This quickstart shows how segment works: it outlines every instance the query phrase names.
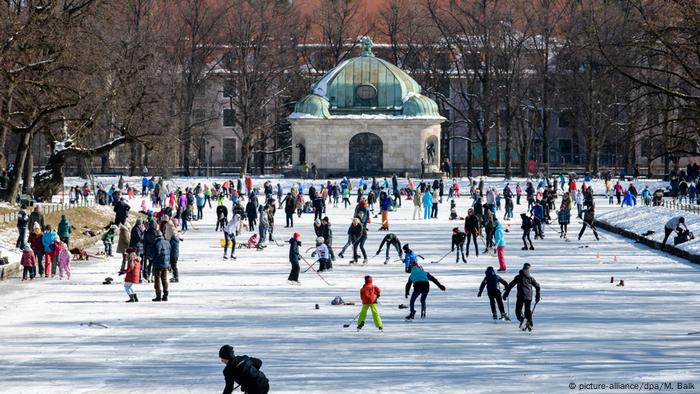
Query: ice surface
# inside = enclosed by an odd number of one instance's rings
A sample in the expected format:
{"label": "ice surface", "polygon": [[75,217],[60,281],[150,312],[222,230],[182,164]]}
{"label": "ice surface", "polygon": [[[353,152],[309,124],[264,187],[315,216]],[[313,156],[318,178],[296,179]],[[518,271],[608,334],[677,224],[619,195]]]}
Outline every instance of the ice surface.
{"label": "ice surface", "polygon": [[[535,312],[535,331],[531,334],[520,332],[516,323],[492,322],[487,296],[475,297],[486,266],[497,266],[496,257],[470,254],[469,264],[455,264],[453,254],[438,264],[430,264],[449,249],[451,228],[464,224],[447,220],[450,201],[444,200],[437,220],[412,221],[413,202],[404,200],[402,209],[390,215],[390,229],[426,259],[420,262],[448,288],[444,293],[431,286],[426,319],[404,323],[404,285],[407,279],[400,262],[383,263],[383,253],[365,266],[349,266],[346,259],[335,261],[335,270],[323,276],[336,285],[328,286],[311,271],[301,275],[302,286],[288,286],[288,248],[270,245],[263,251],[239,250],[237,261],[223,261],[212,209],[206,208],[204,221],[194,223],[181,244],[180,283],[170,285],[170,302],[151,303],[154,292],[150,284],[136,285],[141,303],[127,304],[118,270],[121,258],[74,263],[72,281],[43,279],[21,285],[18,280],[0,284],[0,372],[2,393],[34,392],[69,393],[144,393],[217,392],[223,389],[222,365],[217,358],[219,346],[229,343],[240,353],[261,358],[273,393],[358,393],[569,392],[568,383],[682,381],[700,383],[700,338],[686,333],[700,330],[699,271],[697,266],[606,232],[598,243],[588,231],[580,242],[574,238],[581,226],[573,214],[568,243],[560,238],[551,225],[546,227],[546,240],[535,242],[536,251],[521,251],[519,220],[512,221],[506,234],[508,271],[502,278],[510,280],[525,261],[533,265],[531,273],[542,285],[542,300]],[[359,306],[330,306],[334,296],[359,303],[359,290],[367,273],[382,290],[379,308],[386,332],[379,334],[369,319],[363,331],[342,327],[359,313]],[[285,230],[283,210],[277,210],[275,237],[283,243],[296,231],[302,234],[302,252],[311,247],[314,237],[311,213],[295,220],[295,228]],[[328,208],[334,231],[334,247],[343,246],[352,208]],[[365,249],[372,256],[384,234],[377,231],[379,219],[373,219]],[[644,210],[621,211],[599,199],[598,214],[616,210],[631,218]],[[457,199],[458,211],[463,216],[470,198]],[[611,276],[626,283],[622,288],[609,283]],[[101,285],[107,275],[116,279],[115,285]],[[83,183],[77,179],[68,179],[66,185]],[[126,180],[140,187],[139,177]],[[525,205],[516,206],[516,220]],[[514,316],[515,292],[509,310]],[[182,179],[174,179],[173,185],[187,183]],[[103,180],[106,185],[117,182],[112,178]],[[238,241],[245,241],[251,233],[246,232]],[[285,190],[292,181],[281,180]]]}

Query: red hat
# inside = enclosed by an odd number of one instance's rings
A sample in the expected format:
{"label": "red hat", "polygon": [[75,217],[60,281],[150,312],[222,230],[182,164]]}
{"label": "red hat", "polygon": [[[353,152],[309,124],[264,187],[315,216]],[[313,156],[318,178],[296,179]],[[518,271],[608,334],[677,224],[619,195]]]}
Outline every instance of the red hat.
{"label": "red hat", "polygon": [[300,238],[301,236],[300,234],[295,232],[293,235],[293,238],[296,239]]}

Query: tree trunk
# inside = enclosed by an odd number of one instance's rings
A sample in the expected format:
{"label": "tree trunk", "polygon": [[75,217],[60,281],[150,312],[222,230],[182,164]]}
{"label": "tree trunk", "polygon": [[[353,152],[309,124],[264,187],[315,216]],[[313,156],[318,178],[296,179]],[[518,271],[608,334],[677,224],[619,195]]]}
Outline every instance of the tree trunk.
{"label": "tree trunk", "polygon": [[11,179],[5,199],[7,202],[14,203],[16,196],[17,196],[27,154],[31,147],[30,143],[32,135],[30,131],[29,133],[23,133],[19,143],[17,155],[15,161],[15,166],[14,175]]}
{"label": "tree trunk", "polygon": [[495,136],[496,150],[495,167],[501,167],[501,130],[500,111],[497,110],[496,120],[495,125]]}
{"label": "tree trunk", "polygon": [[66,154],[60,153],[57,155],[50,155],[44,170],[38,172],[34,177],[34,182],[35,186],[34,193],[34,197],[39,200],[47,201],[51,201],[52,196],[62,192],[64,181],[64,169],[66,161]]}
{"label": "tree trunk", "polygon": [[[32,184],[33,162],[33,149],[30,148],[27,153],[25,160],[23,172],[22,171],[23,183],[22,190],[24,194],[32,194]],[[30,138],[29,145],[31,148],[33,145],[33,135],[30,134]]]}
{"label": "tree trunk", "polygon": [[486,132],[480,142],[482,150],[482,175],[486,176],[490,175],[490,170],[488,153],[488,144],[489,140]]}
{"label": "tree trunk", "polygon": [[129,176],[134,176],[136,172],[137,163],[138,157],[137,143],[132,141],[129,145],[130,150],[129,171]]}
{"label": "tree trunk", "polygon": [[469,126],[468,127],[468,131],[467,150],[467,175],[470,179],[473,175],[473,166],[472,143],[472,129],[471,125]]}
{"label": "tree trunk", "polygon": [[505,139],[506,137],[505,146],[505,178],[508,179],[512,178],[512,129],[509,109],[507,107],[506,111],[505,128]]}

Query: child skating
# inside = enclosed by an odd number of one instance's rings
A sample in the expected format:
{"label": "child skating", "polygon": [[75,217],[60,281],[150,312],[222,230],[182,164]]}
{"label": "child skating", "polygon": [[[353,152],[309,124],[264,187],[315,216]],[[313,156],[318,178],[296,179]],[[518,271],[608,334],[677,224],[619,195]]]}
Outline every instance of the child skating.
{"label": "child skating", "polygon": [[360,291],[360,295],[362,302],[362,308],[358,318],[358,322],[357,329],[358,331],[362,329],[364,325],[368,309],[371,310],[372,315],[375,326],[381,331],[383,329],[382,322],[377,309],[377,302],[381,292],[379,287],[373,285],[373,281],[371,276],[368,275],[364,277],[365,283]]}
{"label": "child skating", "polygon": [[485,276],[480,286],[477,297],[481,297],[484,288],[486,287],[492,313],[493,319],[497,321],[496,302],[501,315],[501,319],[509,321],[510,319],[507,312],[505,312],[500,287],[500,283],[505,287],[509,284],[496,273],[493,267],[489,266],[485,272]]}

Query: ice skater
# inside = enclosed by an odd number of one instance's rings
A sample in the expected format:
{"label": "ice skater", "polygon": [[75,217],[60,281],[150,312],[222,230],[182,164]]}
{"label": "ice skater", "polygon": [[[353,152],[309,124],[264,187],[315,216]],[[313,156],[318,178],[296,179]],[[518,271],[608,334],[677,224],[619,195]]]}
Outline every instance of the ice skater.
{"label": "ice skater", "polygon": [[408,316],[406,316],[406,320],[412,320],[415,316],[415,301],[420,295],[421,309],[421,318],[426,318],[426,301],[430,287],[430,281],[436,284],[443,292],[447,289],[437,279],[427,272],[415,261],[411,265],[411,272],[405,287],[405,298],[408,298],[409,293],[412,283],[413,285],[413,292],[410,301],[410,312]]}
{"label": "ice skater", "polygon": [[460,255],[463,263],[468,263],[464,255],[464,244],[467,237],[466,233],[460,231],[458,227],[454,227],[452,234],[452,244],[451,251],[454,252],[457,248],[456,261],[454,262],[459,263],[460,261]]}
{"label": "ice skater", "polygon": [[526,325],[524,330],[532,331],[534,323],[533,323],[531,307],[532,297],[532,292],[533,286],[536,290],[535,301],[536,305],[540,300],[540,286],[536,280],[530,275],[529,270],[531,266],[529,263],[525,263],[523,267],[510,283],[506,287],[503,296],[503,300],[507,300],[509,293],[513,287],[517,286],[516,316],[521,326],[526,320]]}
{"label": "ice skater", "polygon": [[299,263],[301,240],[300,242],[301,235],[298,233],[294,233],[292,238],[289,241],[290,246],[289,251],[289,258],[291,266],[291,270],[288,279],[289,283],[299,285],[299,276],[300,268]]}
{"label": "ice skater", "polygon": [[229,345],[225,345],[220,348],[219,357],[222,363],[226,365],[223,371],[225,379],[225,386],[223,394],[231,394],[236,388],[236,384],[240,385],[241,392],[249,394],[267,394],[269,391],[269,382],[266,376],[260,369],[262,365],[262,361],[256,358],[247,356],[235,356],[233,347]]}
{"label": "ice skater", "polygon": [[401,243],[397,236],[393,233],[388,233],[383,239],[379,246],[375,255],[379,255],[381,251],[386,243],[386,256],[384,264],[388,263],[390,259],[389,256],[389,252],[392,246],[394,247],[399,256],[399,259],[403,259],[403,255],[401,247]]}
{"label": "ice skater", "polygon": [[493,319],[497,320],[498,318],[496,310],[496,303],[498,306],[502,320],[510,320],[508,313],[505,312],[500,287],[501,283],[505,288],[509,284],[496,273],[493,267],[489,266],[485,272],[485,276],[480,286],[477,297],[481,297],[484,288],[486,287],[492,313]]}
{"label": "ice skater", "polygon": [[358,317],[358,322],[357,329],[358,331],[362,329],[364,325],[368,309],[371,310],[372,315],[375,326],[381,331],[383,328],[381,318],[378,312],[377,305],[377,301],[381,294],[380,288],[373,284],[373,280],[371,276],[368,275],[364,277],[364,284],[360,291],[360,295],[362,303],[361,311]]}

